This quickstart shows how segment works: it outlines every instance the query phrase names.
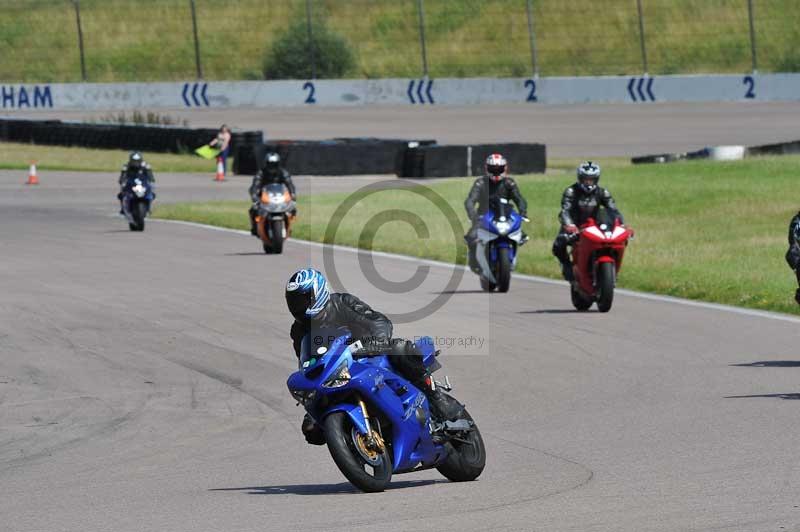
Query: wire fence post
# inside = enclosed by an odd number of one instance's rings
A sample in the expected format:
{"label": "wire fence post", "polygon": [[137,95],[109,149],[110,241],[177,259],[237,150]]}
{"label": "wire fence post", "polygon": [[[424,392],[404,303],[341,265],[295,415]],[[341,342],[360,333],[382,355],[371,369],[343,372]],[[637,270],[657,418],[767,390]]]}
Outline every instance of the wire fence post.
{"label": "wire fence post", "polygon": [[307,35],[308,39],[309,60],[311,65],[311,79],[316,79],[316,65],[315,48],[313,39],[312,22],[312,11],[311,0],[306,0]]}
{"label": "wire fence post", "polygon": [[196,71],[197,79],[203,79],[203,74],[200,56],[199,42],[196,12],[196,4],[195,0],[190,0],[193,30]]}
{"label": "wire fence post", "polygon": [[752,0],[748,0],[748,6],[749,26],[751,46],[752,66],[752,72],[755,73],[757,72],[757,55],[756,40],[754,20],[753,2]]}
{"label": "wire fence post", "polygon": [[528,28],[531,52],[532,70],[534,78],[538,78],[539,76],[538,62],[534,28],[532,0],[527,0],[526,3]]}
{"label": "wire fence post", "polygon": [[424,12],[424,5],[423,0],[417,0],[418,8],[419,32],[423,69],[423,74],[426,79],[428,76],[428,67],[426,47],[425,29]]}
{"label": "wire fence post", "polygon": [[637,0],[638,17],[639,25],[640,41],[642,61],[644,74],[647,75],[648,73],[648,65],[645,38],[644,16],[643,15],[642,0]]}
{"label": "wire fence post", "polygon": [[82,80],[87,82],[87,76],[86,72],[85,59],[83,37],[81,19],[80,15],[80,11],[79,0],[73,0],[73,4],[75,9],[77,26],[79,46],[80,59]]}

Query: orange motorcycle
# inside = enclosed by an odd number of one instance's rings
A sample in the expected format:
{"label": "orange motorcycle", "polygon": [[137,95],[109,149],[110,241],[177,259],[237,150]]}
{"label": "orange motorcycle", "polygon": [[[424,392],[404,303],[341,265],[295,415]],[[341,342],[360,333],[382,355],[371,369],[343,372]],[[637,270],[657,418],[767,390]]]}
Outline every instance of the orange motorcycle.
{"label": "orange motorcycle", "polygon": [[265,254],[278,254],[282,253],[284,241],[291,235],[291,228],[296,216],[296,203],[292,198],[287,187],[281,183],[271,183],[264,186],[261,191],[260,202],[257,209],[255,219],[257,235],[261,240]]}

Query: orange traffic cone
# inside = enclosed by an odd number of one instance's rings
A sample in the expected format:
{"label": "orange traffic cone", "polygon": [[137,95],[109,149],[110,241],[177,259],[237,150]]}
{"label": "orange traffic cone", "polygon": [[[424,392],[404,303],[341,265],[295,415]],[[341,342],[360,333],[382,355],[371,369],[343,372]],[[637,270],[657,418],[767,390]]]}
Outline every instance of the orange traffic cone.
{"label": "orange traffic cone", "polygon": [[225,171],[222,159],[221,157],[217,157],[217,166],[215,178],[214,180],[220,182],[225,181]]}
{"label": "orange traffic cone", "polygon": [[39,180],[37,174],[36,166],[33,161],[30,166],[28,179],[26,183],[28,185],[39,185]]}

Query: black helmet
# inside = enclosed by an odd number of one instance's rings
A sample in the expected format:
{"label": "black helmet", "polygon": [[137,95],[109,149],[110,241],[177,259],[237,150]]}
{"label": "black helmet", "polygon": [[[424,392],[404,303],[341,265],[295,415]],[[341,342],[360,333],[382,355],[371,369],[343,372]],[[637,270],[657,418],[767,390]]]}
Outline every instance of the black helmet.
{"label": "black helmet", "polygon": [[303,321],[314,317],[322,311],[330,298],[330,294],[326,280],[323,274],[315,269],[308,268],[296,271],[290,278],[286,286],[285,294],[288,308],[296,320]]}
{"label": "black helmet", "polygon": [[141,152],[135,151],[130,153],[128,164],[128,168],[131,169],[137,170],[141,168],[143,164],[143,158]]}
{"label": "black helmet", "polygon": [[601,173],[600,166],[590,160],[579,165],[577,169],[577,176],[578,182],[583,191],[587,193],[593,192],[597,186]]}
{"label": "black helmet", "polygon": [[281,159],[279,154],[276,152],[268,152],[264,158],[263,165],[263,169],[269,172],[277,172],[280,166]]}

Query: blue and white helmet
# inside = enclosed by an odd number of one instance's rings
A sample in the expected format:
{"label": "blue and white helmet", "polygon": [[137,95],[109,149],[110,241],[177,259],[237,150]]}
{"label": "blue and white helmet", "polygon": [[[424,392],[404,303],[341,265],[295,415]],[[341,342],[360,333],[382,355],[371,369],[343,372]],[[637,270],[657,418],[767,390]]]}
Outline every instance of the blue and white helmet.
{"label": "blue and white helmet", "polygon": [[330,298],[330,294],[327,281],[323,274],[315,269],[308,268],[299,270],[291,276],[286,286],[286,300],[290,311],[296,320],[306,320],[314,317],[322,311]]}
{"label": "blue and white helmet", "polygon": [[577,178],[580,185],[584,192],[589,193],[593,192],[597,186],[601,172],[599,165],[591,161],[587,161],[579,165],[577,169]]}

